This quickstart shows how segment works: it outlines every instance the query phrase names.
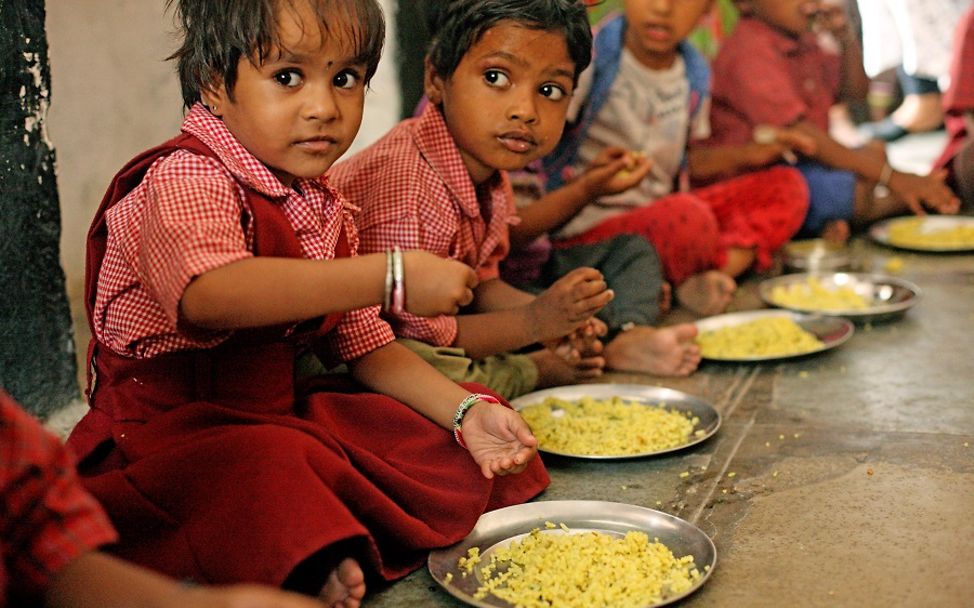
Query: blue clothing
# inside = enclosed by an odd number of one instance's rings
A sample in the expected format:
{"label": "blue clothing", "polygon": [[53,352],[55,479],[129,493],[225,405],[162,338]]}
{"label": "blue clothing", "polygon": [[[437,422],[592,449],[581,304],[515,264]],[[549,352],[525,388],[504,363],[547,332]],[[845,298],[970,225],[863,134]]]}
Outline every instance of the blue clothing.
{"label": "blue clothing", "polygon": [[[579,117],[575,123],[567,125],[561,140],[555,150],[543,160],[547,182],[546,188],[549,192],[564,184],[564,171],[574,165],[580,145],[585,139],[588,130],[602,108],[618,74],[621,54],[623,50],[626,24],[624,16],[620,15],[609,20],[597,32],[594,39],[593,78],[593,83]],[[678,50],[683,59],[690,88],[689,113],[691,123],[710,94],[710,67],[704,56],[685,40],[679,44]],[[684,153],[684,165],[687,158]]]}
{"label": "blue clothing", "polygon": [[827,223],[832,220],[852,218],[856,183],[856,174],[850,171],[835,169],[814,161],[804,160],[795,165],[807,182],[810,198],[809,209],[802,226],[797,236],[801,238],[809,238],[819,236]]}

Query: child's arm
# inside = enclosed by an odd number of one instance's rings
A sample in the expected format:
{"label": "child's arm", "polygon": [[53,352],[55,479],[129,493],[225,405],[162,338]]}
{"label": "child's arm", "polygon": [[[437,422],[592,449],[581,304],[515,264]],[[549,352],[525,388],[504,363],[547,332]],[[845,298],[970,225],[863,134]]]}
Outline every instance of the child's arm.
{"label": "child's arm", "polygon": [[516,249],[527,245],[539,236],[555,230],[566,223],[588,204],[601,196],[625,191],[639,183],[652,168],[652,161],[641,155],[615,146],[604,149],[582,175],[558,189],[547,194],[517,211],[522,222],[510,228],[511,247]]}
{"label": "child's arm", "polygon": [[544,343],[563,338],[588,323],[589,319],[610,301],[614,294],[609,290],[600,272],[591,268],[580,268],[574,270],[537,296],[521,291],[498,279],[486,281],[477,288],[474,303],[477,313],[457,315],[457,336],[454,345],[464,349],[468,356],[475,359],[515,350],[534,343]]}
{"label": "child's arm", "polygon": [[856,34],[852,31],[845,8],[840,5],[823,2],[818,6],[817,25],[832,34],[841,51],[841,77],[838,101],[859,102],[866,100],[870,80],[865,72],[861,46]]}
{"label": "child's arm", "polygon": [[[180,302],[181,315],[192,325],[212,329],[236,329],[298,322],[333,312],[353,310],[383,303],[387,263],[385,254],[372,254],[325,261],[288,258],[253,257],[228,264],[198,276],[187,286]],[[419,315],[453,314],[472,300],[477,278],[472,269],[458,261],[444,259],[424,251],[409,251],[403,253],[405,275],[407,311]]]}
{"label": "child's arm", "polygon": [[308,597],[257,585],[237,585],[223,588],[187,586],[156,573],[101,553],[92,551],[75,558],[54,576],[46,594],[46,606],[62,608],[88,608],[94,606],[101,608],[125,608],[136,606],[147,608],[322,608],[323,604]]}
{"label": "child's arm", "polygon": [[688,149],[688,161],[689,171],[693,180],[705,183],[765,167],[789,157],[794,157],[794,150],[810,157],[815,151],[815,142],[811,137],[795,129],[785,128],[773,129],[773,140],[766,142],[752,141],[742,145],[694,146]]}
{"label": "child's arm", "polygon": [[816,152],[812,156],[824,164],[839,169],[851,171],[868,181],[879,182],[885,179],[890,190],[906,202],[915,213],[922,214],[925,207],[944,213],[956,213],[959,208],[959,200],[944,182],[944,174],[938,173],[925,176],[888,169],[888,163],[880,155],[845,147],[811,122],[803,120],[792,126],[811,137],[815,142]]}
{"label": "child's arm", "polygon": [[[448,379],[414,353],[401,345],[393,342],[372,351],[349,363],[353,376],[360,382],[371,389],[401,401],[445,429],[453,429],[453,418],[458,406],[469,394],[467,390]],[[484,402],[479,402],[469,410],[462,423],[463,437],[472,456],[486,478],[521,472],[537,452],[537,440],[518,413],[501,405]]]}

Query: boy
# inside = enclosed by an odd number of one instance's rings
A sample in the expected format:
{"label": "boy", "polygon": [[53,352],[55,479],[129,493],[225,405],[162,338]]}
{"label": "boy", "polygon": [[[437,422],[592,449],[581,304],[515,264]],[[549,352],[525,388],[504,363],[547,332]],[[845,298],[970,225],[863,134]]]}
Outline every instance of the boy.
{"label": "boy", "polygon": [[[689,177],[700,178],[701,169],[693,156],[687,157],[688,140],[707,137],[710,71],[706,61],[685,39],[711,5],[711,0],[625,0],[624,14],[607,21],[596,35],[594,63],[583,76],[569,112],[570,125],[555,152],[544,159],[547,193],[566,196],[578,210],[553,236],[555,249],[602,242],[619,234],[638,234],[653,244],[660,257],[666,280],[674,286],[678,302],[700,316],[720,313],[728,306],[736,288],[734,278],[753,267],[768,268],[773,252],[795,233],[806,210],[807,192],[799,174],[791,169],[776,169],[732,179],[690,192],[674,192],[675,185],[685,189]],[[594,198],[572,177],[595,166],[611,146],[621,149],[636,179],[633,187],[603,190]],[[567,182],[568,193],[557,192]]]}
{"label": "boy", "polygon": [[508,225],[515,222],[507,171],[520,169],[550,150],[561,134],[565,111],[578,71],[589,62],[591,35],[584,6],[576,0],[460,0],[430,4],[432,39],[426,62],[425,88],[429,103],[418,118],[406,120],[369,148],[339,164],[329,174],[330,181],[362,210],[356,217],[363,252],[382,251],[390,247],[417,248],[464,262],[476,270],[480,281],[470,308],[460,315],[423,319],[406,313],[387,316],[398,338],[455,380],[476,380],[511,398],[540,386],[562,384],[601,373],[602,357],[589,356],[570,367],[546,349],[526,356],[507,353],[537,343],[552,343],[584,326],[613,296],[595,269],[578,269],[535,298],[499,280],[498,264],[508,250]]}
{"label": "boy", "polygon": [[83,488],[75,473],[73,460],[57,438],[46,431],[0,389],[0,564],[0,606],[47,605],[67,608],[153,606],[177,608],[321,608],[322,604],[305,597],[253,586],[240,586],[222,589],[188,586],[99,552],[97,548],[116,542],[117,535],[98,503]]}
{"label": "boy", "polygon": [[[731,36],[724,42],[715,61],[714,104],[712,113],[713,145],[740,145],[754,138],[760,125],[796,131],[810,139],[811,145],[801,152],[807,157],[797,164],[805,177],[811,194],[809,211],[802,228],[802,236],[819,236],[844,242],[851,229],[887,216],[910,211],[921,214],[924,206],[942,213],[956,213],[958,202],[938,172],[925,177],[892,169],[880,145],[851,150],[829,137],[828,109],[839,101],[863,97],[867,87],[859,44],[849,27],[842,7],[820,0],[738,0],[742,18]],[[818,40],[817,30],[829,31],[842,49],[839,56],[823,49]]]}
{"label": "boy", "polygon": [[[210,582],[261,582],[318,596],[329,605],[355,608],[364,598],[366,574],[392,581],[423,565],[428,549],[452,544],[468,534],[482,512],[531,499],[549,483],[534,438],[518,414],[491,395],[456,385],[399,344],[378,314],[381,303],[417,314],[443,314],[469,302],[477,277],[464,265],[419,251],[356,256],[357,233],[344,199],[321,177],[350,145],[360,125],[366,86],[378,63],[385,26],[375,0],[227,0],[215,11],[211,0],[180,0],[182,45],[176,53],[187,112],[180,136],[139,156],[115,177],[89,232],[86,290],[93,341],[89,359],[89,411],[68,437],[86,486],[103,505],[121,534],[113,553],[181,579]],[[295,357],[310,347],[329,361],[348,363],[354,383],[320,378],[297,384],[294,378]]]}

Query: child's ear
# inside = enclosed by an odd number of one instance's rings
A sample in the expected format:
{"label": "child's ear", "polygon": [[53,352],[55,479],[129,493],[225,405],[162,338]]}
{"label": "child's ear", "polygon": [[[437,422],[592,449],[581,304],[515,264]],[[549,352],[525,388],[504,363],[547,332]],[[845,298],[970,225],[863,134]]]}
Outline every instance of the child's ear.
{"label": "child's ear", "polygon": [[432,104],[437,106],[442,104],[444,83],[443,78],[439,75],[428,57],[424,60],[424,92],[427,98]]}
{"label": "child's ear", "polygon": [[221,81],[216,81],[208,85],[200,91],[201,101],[209,110],[215,116],[222,116],[223,106],[227,99],[224,87]]}

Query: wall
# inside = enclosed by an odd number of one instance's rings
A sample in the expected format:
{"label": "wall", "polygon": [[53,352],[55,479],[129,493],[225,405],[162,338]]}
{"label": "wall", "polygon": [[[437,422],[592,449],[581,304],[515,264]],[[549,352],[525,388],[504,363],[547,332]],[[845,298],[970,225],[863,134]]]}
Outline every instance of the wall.
{"label": "wall", "polygon": [[[133,155],[177,133],[182,116],[182,101],[172,64],[163,60],[175,47],[171,14],[164,12],[165,0],[47,0],[47,27],[52,79],[52,97],[47,128],[57,154],[57,171],[62,213],[61,256],[75,319],[82,319],[78,302],[83,282],[83,256],[85,235],[91,218],[111,177]],[[381,136],[399,120],[400,106],[395,67],[394,28],[390,23],[384,56],[367,98],[365,120],[353,151]],[[395,0],[380,0],[388,19],[395,15]]]}

